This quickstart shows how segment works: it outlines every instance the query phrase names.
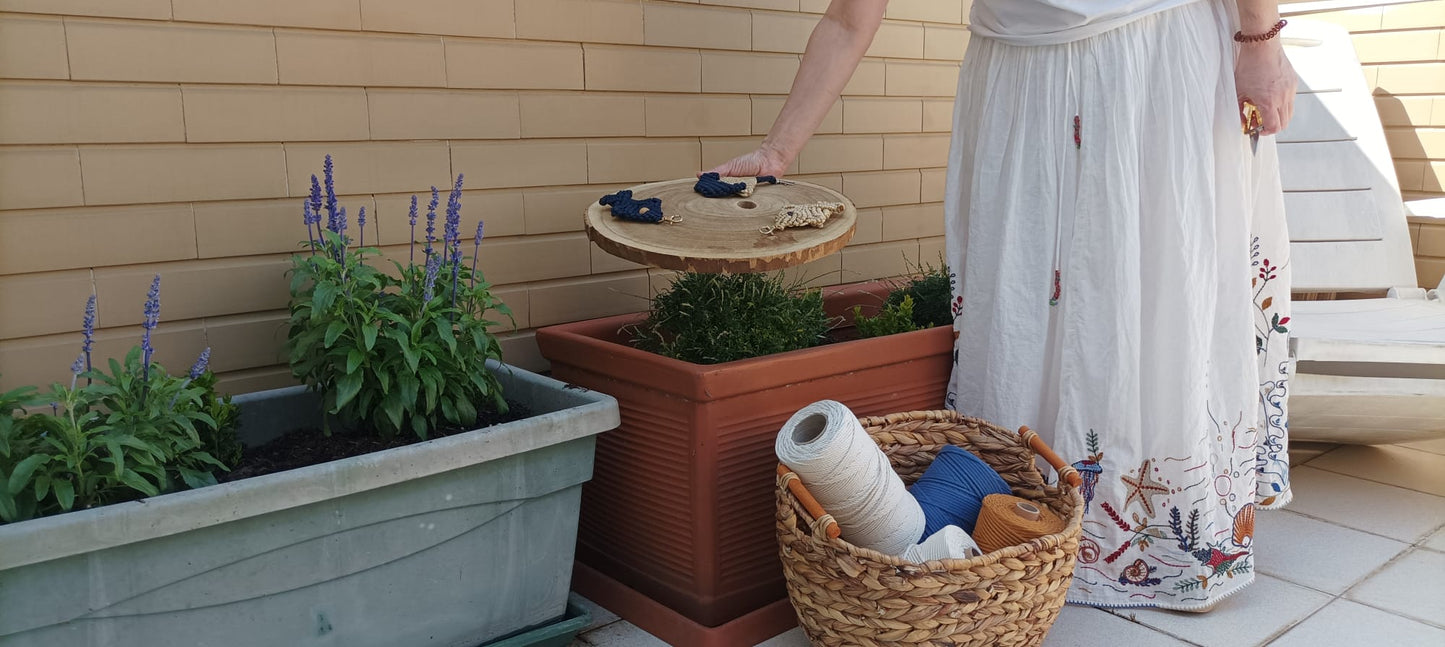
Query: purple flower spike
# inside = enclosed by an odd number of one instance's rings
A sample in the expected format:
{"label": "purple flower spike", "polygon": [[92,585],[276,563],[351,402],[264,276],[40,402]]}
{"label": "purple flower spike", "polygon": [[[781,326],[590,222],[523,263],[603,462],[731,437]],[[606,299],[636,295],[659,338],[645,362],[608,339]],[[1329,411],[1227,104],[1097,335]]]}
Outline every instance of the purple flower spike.
{"label": "purple flower spike", "polygon": [[340,234],[345,225],[341,221],[342,216],[337,209],[338,204],[334,188],[334,168],[332,157],[328,154],[325,158],[323,170],[326,196],[325,206],[329,217],[328,224],[331,231]]}
{"label": "purple flower spike", "polygon": [[313,255],[316,251],[317,245],[316,233],[313,233],[313,225],[315,222],[314,213],[309,202],[303,202],[303,221],[307,228],[308,239]]}
{"label": "purple flower spike", "polygon": [[[151,343],[151,334],[158,324],[160,311],[159,291],[161,278],[158,273],[154,278],[148,293],[143,312],[144,319],[142,325],[144,329],[142,343],[144,374],[144,383],[148,383],[149,369],[154,349]],[[145,391],[143,386],[143,395]]]}
{"label": "purple flower spike", "polygon": [[417,222],[418,208],[418,203],[417,198],[414,194],[411,198],[408,221],[410,226],[409,265],[414,265],[415,226]]}
{"label": "purple flower spike", "polygon": [[70,387],[72,390],[75,389],[78,378],[85,369],[86,358],[85,353],[81,353],[72,364],[70,368],[72,375],[72,379]]}
{"label": "purple flower spike", "polygon": [[459,174],[457,178],[453,189],[449,195],[446,211],[445,238],[449,250],[454,255],[459,246],[460,230],[460,215],[461,201],[460,201],[463,176]]}
{"label": "purple flower spike", "polygon": [[160,311],[159,292],[161,278],[160,275],[155,275],[147,295],[147,299],[144,306],[142,325],[145,331],[143,336],[142,349],[146,352],[147,362],[153,349],[150,343],[151,334],[158,324]]}
{"label": "purple flower spike", "polygon": [[476,276],[476,266],[479,255],[479,247],[483,238],[484,226],[484,221],[479,220],[474,239],[474,255],[472,260],[470,280],[471,287],[475,288]]}
{"label": "purple flower spike", "polygon": [[366,209],[363,205],[358,212],[358,227],[360,234],[359,246],[364,247],[364,241],[366,222]]}
{"label": "purple flower spike", "polygon": [[88,299],[85,309],[83,321],[83,341],[82,350],[85,361],[85,367],[87,371],[92,367],[91,358],[97,311],[97,296],[91,295]]}
{"label": "purple flower spike", "polygon": [[317,176],[314,174],[311,175],[311,187],[309,197],[309,201],[312,213],[314,218],[313,223],[319,222],[321,212],[323,205],[321,188]]}
{"label": "purple flower spike", "polygon": [[196,362],[190,370],[189,377],[193,380],[197,379],[206,372],[211,354],[211,347],[206,347],[199,356]]}
{"label": "purple flower spike", "polygon": [[433,254],[433,243],[435,240],[435,232],[436,208],[439,203],[438,190],[434,185],[432,188],[432,198],[428,206],[427,218],[425,255],[429,260]]}
{"label": "purple flower spike", "polygon": [[346,259],[346,249],[349,244],[349,240],[345,234],[348,227],[348,221],[345,206],[339,208],[337,220],[336,231],[340,239],[340,247],[336,249],[335,253],[337,262],[345,264]]}
{"label": "purple flower spike", "polygon": [[452,306],[455,307],[457,299],[458,278],[461,260],[460,243],[460,222],[461,194],[463,183],[463,174],[458,174],[453,189],[449,195],[446,222],[446,232],[449,244],[452,266]]}
{"label": "purple flower spike", "polygon": [[435,284],[441,263],[440,253],[429,255],[426,262],[425,275],[423,290],[423,299],[424,303],[429,303],[433,297]]}

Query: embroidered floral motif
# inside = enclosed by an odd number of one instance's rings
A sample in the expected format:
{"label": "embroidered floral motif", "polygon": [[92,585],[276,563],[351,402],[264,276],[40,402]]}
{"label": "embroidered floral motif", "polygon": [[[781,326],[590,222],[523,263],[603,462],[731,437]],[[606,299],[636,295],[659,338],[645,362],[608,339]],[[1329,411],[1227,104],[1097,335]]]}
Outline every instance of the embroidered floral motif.
{"label": "embroidered floral motif", "polygon": [[1254,274],[1252,281],[1254,292],[1256,340],[1260,371],[1260,400],[1259,423],[1261,433],[1258,443],[1255,470],[1258,477],[1256,495],[1259,505],[1271,507],[1288,497],[1289,469],[1287,445],[1288,431],[1287,399],[1288,395],[1289,361],[1287,356],[1290,318],[1281,306],[1287,304],[1289,299],[1288,285],[1279,285],[1280,274],[1289,264],[1275,265],[1261,254],[1261,238],[1257,236],[1252,241],[1251,264]]}
{"label": "embroidered floral motif", "polygon": [[1072,464],[1075,469],[1079,471],[1081,478],[1080,492],[1085,502],[1085,514],[1089,512],[1091,503],[1094,498],[1096,486],[1103,470],[1101,463],[1104,454],[1099,450],[1097,433],[1092,429],[1088,431],[1086,443],[1089,453],[1088,457]]}

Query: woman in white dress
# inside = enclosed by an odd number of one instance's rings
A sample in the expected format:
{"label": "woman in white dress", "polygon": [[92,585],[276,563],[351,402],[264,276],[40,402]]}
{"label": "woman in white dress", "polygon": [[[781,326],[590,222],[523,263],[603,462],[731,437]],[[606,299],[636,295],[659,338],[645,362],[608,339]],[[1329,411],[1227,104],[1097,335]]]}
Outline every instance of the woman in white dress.
{"label": "woman in white dress", "polygon": [[[955,369],[944,406],[1006,426],[1031,425],[1086,476],[1084,531],[1070,603],[1204,611],[1253,580],[1254,510],[1283,506],[1290,498],[1287,447],[1288,245],[1273,137],[1290,119],[1296,79],[1277,36],[1281,25],[1276,0],[974,0],[969,23],[973,35],[960,74],[946,189],[947,260],[954,273]],[[732,176],[783,175],[840,94],[880,26],[887,0],[834,0],[813,33],[786,105],[759,149],[711,170]],[[1242,110],[1258,108],[1257,138],[1242,133]]]}

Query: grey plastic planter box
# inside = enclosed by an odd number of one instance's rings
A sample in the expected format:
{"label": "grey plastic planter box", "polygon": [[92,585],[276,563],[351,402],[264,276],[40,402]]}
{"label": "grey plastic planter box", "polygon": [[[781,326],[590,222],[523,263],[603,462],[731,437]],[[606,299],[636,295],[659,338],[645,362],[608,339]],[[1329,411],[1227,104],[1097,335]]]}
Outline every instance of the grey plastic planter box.
{"label": "grey plastic planter box", "polygon": [[[395,449],[211,487],[0,527],[0,644],[8,647],[323,646],[346,647],[472,646],[562,617],[566,608],[578,521],[580,488],[592,475],[594,436],[620,424],[615,399],[514,368],[504,366],[497,371],[508,397],[526,404],[536,415],[527,419]],[[320,423],[317,398],[296,387],[237,397],[243,409],[242,439],[261,444],[287,431]]]}

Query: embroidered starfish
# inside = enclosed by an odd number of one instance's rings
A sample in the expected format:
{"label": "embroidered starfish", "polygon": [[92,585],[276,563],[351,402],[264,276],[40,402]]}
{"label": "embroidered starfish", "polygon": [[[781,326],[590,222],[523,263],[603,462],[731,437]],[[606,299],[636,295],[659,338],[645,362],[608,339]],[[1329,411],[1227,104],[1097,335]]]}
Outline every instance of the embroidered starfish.
{"label": "embroidered starfish", "polygon": [[1129,488],[1125,503],[1126,508],[1137,498],[1144,508],[1147,515],[1153,516],[1154,508],[1152,497],[1169,493],[1169,488],[1154,479],[1150,474],[1152,459],[1145,459],[1136,477],[1124,476],[1120,478]]}

